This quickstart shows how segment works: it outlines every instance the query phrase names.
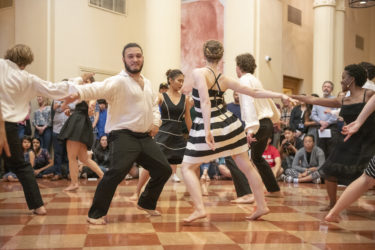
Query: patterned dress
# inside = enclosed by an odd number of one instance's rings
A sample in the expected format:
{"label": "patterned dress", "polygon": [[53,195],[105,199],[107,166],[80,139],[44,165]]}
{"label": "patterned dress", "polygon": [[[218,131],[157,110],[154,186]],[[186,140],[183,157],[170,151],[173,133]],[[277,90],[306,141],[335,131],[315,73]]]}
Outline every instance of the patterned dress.
{"label": "patterned dress", "polygon": [[[204,122],[200,106],[200,101],[199,94],[197,89],[193,89],[192,94],[196,116],[189,134],[189,137],[183,161],[189,163],[198,163],[209,162],[218,158],[237,154],[248,151],[247,139],[241,122],[235,115],[226,109],[224,102],[223,91],[221,91],[218,81],[221,75],[220,73],[217,77],[212,71],[215,77],[215,81],[212,87],[208,91],[211,104],[211,118],[210,122],[211,126],[211,132],[215,141],[215,151],[211,150],[205,140]],[[218,90],[212,89],[216,84]]]}
{"label": "patterned dress", "polygon": [[180,164],[183,158],[186,146],[186,141],[183,134],[183,122],[185,115],[185,103],[186,98],[185,95],[181,95],[180,101],[176,106],[165,92],[163,94],[164,101],[160,107],[162,124],[157,135],[155,137],[156,142],[160,147],[161,151],[163,152],[167,159],[170,164]]}

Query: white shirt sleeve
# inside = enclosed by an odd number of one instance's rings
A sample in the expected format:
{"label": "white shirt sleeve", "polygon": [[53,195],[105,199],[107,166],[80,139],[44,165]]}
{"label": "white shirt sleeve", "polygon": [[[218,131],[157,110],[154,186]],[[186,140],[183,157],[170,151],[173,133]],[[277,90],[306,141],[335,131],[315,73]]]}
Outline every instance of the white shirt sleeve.
{"label": "white shirt sleeve", "polygon": [[[239,94],[239,98],[241,109],[241,118],[245,123],[245,129],[246,133],[250,133],[254,134],[258,131],[259,127],[259,123],[257,111],[254,104],[254,98],[250,96],[243,94]],[[241,84],[247,85],[251,87],[252,87],[250,81],[246,82],[242,77],[240,80]]]}
{"label": "white shirt sleeve", "polygon": [[76,87],[80,95],[80,99],[83,100],[88,100],[105,99],[110,102],[113,99],[116,92],[116,86],[117,80],[112,78],[113,79],[109,78],[102,82],[95,82],[90,84],[80,85],[76,85]]}

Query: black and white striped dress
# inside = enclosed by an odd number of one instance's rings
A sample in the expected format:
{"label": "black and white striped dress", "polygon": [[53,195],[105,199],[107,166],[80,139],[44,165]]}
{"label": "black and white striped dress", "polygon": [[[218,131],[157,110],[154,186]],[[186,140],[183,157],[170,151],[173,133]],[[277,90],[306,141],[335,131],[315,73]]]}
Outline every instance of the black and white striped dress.
{"label": "black and white striped dress", "polygon": [[[211,104],[211,118],[210,122],[211,126],[211,132],[214,137],[216,147],[215,151],[211,150],[205,140],[205,135],[203,118],[200,106],[200,101],[199,94],[197,89],[193,89],[192,94],[196,116],[189,134],[189,137],[184,156],[183,162],[192,163],[200,163],[212,161],[220,157],[224,157],[237,154],[248,151],[247,139],[241,123],[239,119],[224,107],[224,99],[223,94],[218,83],[219,76],[215,78],[215,82],[212,87],[208,90]],[[214,90],[213,88],[216,84],[219,90]]]}
{"label": "black and white striped dress", "polygon": [[366,169],[365,170],[365,174],[373,178],[375,178],[375,156],[373,156],[368,165]]}

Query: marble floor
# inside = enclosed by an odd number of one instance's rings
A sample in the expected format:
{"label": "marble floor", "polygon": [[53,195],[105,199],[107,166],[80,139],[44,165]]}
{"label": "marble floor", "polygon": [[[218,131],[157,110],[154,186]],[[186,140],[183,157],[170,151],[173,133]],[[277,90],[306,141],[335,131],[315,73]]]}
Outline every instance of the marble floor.
{"label": "marble floor", "polygon": [[183,183],[168,182],[160,198],[157,208],[163,215],[159,217],[150,217],[136,208],[136,204],[127,199],[135,189],[137,180],[123,181],[118,188],[118,194],[113,200],[107,217],[109,224],[102,226],[89,225],[85,221],[97,183],[96,181],[81,180],[81,186],[77,192],[62,192],[63,188],[69,184],[66,180],[54,182],[42,179],[38,181],[48,212],[47,216],[34,216],[27,209],[20,183],[0,182],[0,249],[143,249],[147,250],[160,249],[221,249],[225,250],[240,249],[349,249],[375,249],[375,191],[371,190],[343,214],[344,220],[338,224],[328,224],[321,221],[326,213],[320,211],[328,202],[323,184],[296,184],[280,183],[283,197],[267,197],[267,202],[271,210],[270,214],[257,221],[246,221],[245,217],[253,209],[253,205],[233,205],[229,202],[235,195],[232,181],[211,181],[208,186],[208,195],[204,199],[210,216],[189,225],[182,223],[182,219],[193,211],[191,200]]}

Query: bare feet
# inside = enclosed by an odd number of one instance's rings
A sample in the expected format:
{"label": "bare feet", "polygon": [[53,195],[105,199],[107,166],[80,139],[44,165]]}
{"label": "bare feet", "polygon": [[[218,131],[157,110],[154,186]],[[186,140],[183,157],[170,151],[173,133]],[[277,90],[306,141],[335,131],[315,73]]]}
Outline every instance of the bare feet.
{"label": "bare feet", "polygon": [[104,220],[104,216],[102,217],[101,217],[97,219],[92,218],[88,217],[87,218],[87,222],[94,225],[105,225],[107,223],[105,219]]}
{"label": "bare feet", "polygon": [[151,216],[161,216],[161,213],[159,211],[155,210],[146,209],[141,207],[142,206],[137,205],[137,208],[146,212]]}
{"label": "bare feet", "polygon": [[33,210],[33,214],[40,215],[46,215],[47,213],[47,212],[44,206],[42,206],[38,208]]}
{"label": "bare feet", "polygon": [[249,194],[250,195],[246,195],[239,197],[236,199],[230,201],[231,203],[240,204],[250,204],[254,203],[254,198],[253,196]]}
{"label": "bare feet", "polygon": [[335,214],[328,213],[328,215],[323,219],[328,222],[338,223],[340,222],[342,218],[338,215],[333,215]]}
{"label": "bare feet", "polygon": [[282,191],[277,191],[275,192],[268,192],[264,195],[267,197],[280,197],[278,198],[283,197],[283,194],[280,192]]}
{"label": "bare feet", "polygon": [[245,218],[248,220],[256,220],[262,216],[268,214],[270,211],[268,207],[267,207],[263,209],[260,209],[256,208],[255,212],[251,215]]}
{"label": "bare feet", "polygon": [[66,188],[65,187],[64,191],[76,191],[79,187],[79,185],[77,184],[71,184]]}
{"label": "bare feet", "polygon": [[129,197],[129,200],[132,201],[138,201],[139,195],[136,193],[133,194],[133,195]]}
{"label": "bare feet", "polygon": [[184,219],[183,221],[187,223],[190,223],[198,219],[201,219],[206,217],[207,216],[205,211],[204,210],[202,211],[195,210],[189,217]]}

